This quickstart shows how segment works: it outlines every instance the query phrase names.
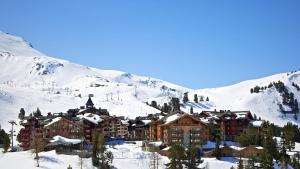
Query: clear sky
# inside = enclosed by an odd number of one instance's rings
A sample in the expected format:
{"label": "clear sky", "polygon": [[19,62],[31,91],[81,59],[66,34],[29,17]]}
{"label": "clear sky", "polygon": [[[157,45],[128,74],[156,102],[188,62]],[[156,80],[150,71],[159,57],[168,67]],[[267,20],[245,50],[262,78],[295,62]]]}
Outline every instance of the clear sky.
{"label": "clear sky", "polygon": [[155,77],[192,88],[217,87],[232,84],[240,81],[293,70],[300,68],[300,0],[251,0],[247,1],[235,0],[193,0],[102,0],[71,1],[63,0],[0,0],[0,30],[13,34],[21,36],[33,44],[35,48],[50,56],[61,58],[85,65],[105,69],[114,69],[147,76]]}

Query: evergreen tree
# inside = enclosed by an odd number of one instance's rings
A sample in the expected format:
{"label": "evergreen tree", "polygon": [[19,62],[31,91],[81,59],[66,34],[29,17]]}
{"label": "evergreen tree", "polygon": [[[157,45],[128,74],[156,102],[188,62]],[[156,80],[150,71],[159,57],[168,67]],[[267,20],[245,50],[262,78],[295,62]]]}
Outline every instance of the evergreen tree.
{"label": "evergreen tree", "polygon": [[274,133],[273,128],[269,126],[267,133],[264,140],[264,149],[268,154],[272,155],[272,158],[276,159],[274,160],[279,160],[280,156],[278,151],[277,150],[277,143],[276,139],[272,138],[275,136],[271,133]]}
{"label": "evergreen tree", "polygon": [[252,87],[250,90],[250,93],[253,93],[254,91]]}
{"label": "evergreen tree", "polygon": [[151,106],[157,109],[158,109],[157,102],[155,101],[151,101]]}
{"label": "evergreen tree", "polygon": [[184,163],[186,168],[187,169],[198,169],[199,164],[203,163],[202,162],[201,157],[199,150],[198,152],[197,149],[195,145],[190,145],[187,150],[186,155],[186,159]]}
{"label": "evergreen tree", "polygon": [[206,101],[209,101],[209,97],[206,97]]}
{"label": "evergreen tree", "polygon": [[169,113],[171,111],[171,107],[166,103],[164,103],[161,110],[162,112]]}
{"label": "evergreen tree", "polygon": [[273,169],[273,158],[272,156],[268,151],[264,149],[262,154],[260,164],[261,162],[261,168],[266,169]]}
{"label": "evergreen tree", "polygon": [[0,144],[3,144],[4,152],[8,152],[7,151],[10,146],[10,139],[9,134],[7,134],[2,128],[0,131]]}
{"label": "evergreen tree", "polygon": [[[270,132],[268,132],[265,138],[263,146],[264,146],[263,152],[262,154],[260,164],[261,162],[261,167],[264,169],[273,169],[273,160],[274,156],[277,156],[276,144],[277,144],[273,139],[273,138]],[[273,153],[273,157],[272,155]]]}
{"label": "evergreen tree", "polygon": [[172,111],[180,111],[180,102],[178,98],[174,97],[171,99],[171,103],[170,104],[172,108]]}
{"label": "evergreen tree", "polygon": [[19,113],[18,118],[21,120],[23,120],[25,116],[25,112],[24,108],[21,108]]}
{"label": "evergreen tree", "polygon": [[257,117],[255,113],[253,116],[254,121],[255,120],[257,120]]}
{"label": "evergreen tree", "polygon": [[190,107],[190,114],[193,114],[194,113],[193,108],[194,107]]}
{"label": "evergreen tree", "polygon": [[185,92],[183,98],[183,103],[185,103],[189,101],[188,96],[188,92]]}
{"label": "evergreen tree", "polygon": [[198,97],[198,95],[196,94],[194,94],[194,102],[197,103],[199,102]]}
{"label": "evergreen tree", "polygon": [[215,157],[219,160],[221,156],[220,143],[220,136],[217,136],[216,139],[215,149],[213,153]]}
{"label": "evergreen tree", "polygon": [[244,169],[243,162],[243,160],[241,158],[240,156],[238,164],[238,169]]}
{"label": "evergreen tree", "polygon": [[253,90],[254,93],[259,93],[260,89],[260,87],[259,86],[255,86]]}
{"label": "evergreen tree", "polygon": [[38,117],[42,116],[41,112],[39,108],[37,108],[37,109],[33,114],[34,117]]}
{"label": "evergreen tree", "polygon": [[286,148],[290,151],[295,148],[295,142],[294,137],[295,139],[295,134],[294,127],[292,123],[286,123],[288,124],[284,126],[283,129],[284,135],[283,133],[284,137],[286,146]]}
{"label": "evergreen tree", "polygon": [[200,101],[203,102],[204,100],[204,96],[200,96]]}
{"label": "evergreen tree", "polygon": [[293,110],[295,114],[298,114],[299,112],[299,108],[297,99],[295,99],[294,102],[294,109]]}
{"label": "evergreen tree", "polygon": [[185,157],[185,152],[184,154],[185,150],[184,147],[179,144],[172,144],[170,150],[170,163],[166,164],[167,168],[168,169],[183,169],[183,161]]}
{"label": "evergreen tree", "polygon": [[285,134],[283,133],[281,137],[280,143],[279,144],[279,148],[280,158],[281,164],[283,168],[287,167],[288,162],[289,160],[289,156],[287,154],[287,143],[285,139]]}
{"label": "evergreen tree", "polygon": [[94,131],[93,134],[93,145],[92,158],[92,162],[94,166],[97,166],[102,169],[110,169],[112,164],[113,156],[111,152],[107,150],[106,146],[105,145],[105,140],[103,136],[99,134],[99,132],[98,131]]}
{"label": "evergreen tree", "polygon": [[255,160],[254,156],[250,156],[250,158],[248,158],[246,169],[255,169],[255,165],[256,159]]}

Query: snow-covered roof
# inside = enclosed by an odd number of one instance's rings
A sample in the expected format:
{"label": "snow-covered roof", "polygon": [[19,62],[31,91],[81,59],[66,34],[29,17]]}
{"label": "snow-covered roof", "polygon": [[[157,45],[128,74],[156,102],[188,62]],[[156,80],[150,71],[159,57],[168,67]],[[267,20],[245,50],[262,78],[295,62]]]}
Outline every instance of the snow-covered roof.
{"label": "snow-covered roof", "polygon": [[160,141],[155,141],[157,142],[149,142],[149,144],[154,145],[152,146],[158,147],[162,145],[164,143]]}
{"label": "snow-covered roof", "polygon": [[52,120],[52,121],[46,125],[44,126],[46,127],[51,125],[57,122],[63,118],[61,117],[57,117],[53,119]]}
{"label": "snow-covered roof", "polygon": [[142,120],[142,122],[146,125],[152,122],[150,121],[152,120]]}
{"label": "snow-covered roof", "polygon": [[165,123],[163,124],[168,124],[178,119],[184,115],[180,114],[172,114],[174,115],[169,116],[165,119]]}
{"label": "snow-covered roof", "polygon": [[166,151],[170,149],[172,147],[169,146],[163,149],[162,150]]}
{"label": "snow-covered roof", "polygon": [[124,125],[129,125],[128,120],[121,120],[121,123]]}
{"label": "snow-covered roof", "polygon": [[103,119],[98,115],[90,113],[85,113],[87,114],[81,115],[76,116],[80,118],[80,119],[84,119],[95,124],[97,124],[103,121]]}
{"label": "snow-covered roof", "polygon": [[254,127],[261,127],[263,125],[264,121],[260,120],[252,120],[254,121],[250,121],[250,124]]}
{"label": "snow-covered roof", "polygon": [[249,112],[242,112],[240,113],[235,113],[237,117],[235,118],[238,119],[242,119],[247,117],[248,113]]}
{"label": "snow-covered roof", "polygon": [[52,138],[53,139],[49,141],[52,143],[62,144],[65,145],[74,144],[78,144],[82,142],[82,140],[78,139],[71,139],[60,136],[55,136]]}

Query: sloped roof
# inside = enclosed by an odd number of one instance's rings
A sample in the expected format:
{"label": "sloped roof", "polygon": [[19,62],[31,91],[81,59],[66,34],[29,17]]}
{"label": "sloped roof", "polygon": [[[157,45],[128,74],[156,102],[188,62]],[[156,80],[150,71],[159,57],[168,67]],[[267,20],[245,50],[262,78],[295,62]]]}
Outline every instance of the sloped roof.
{"label": "sloped roof", "polygon": [[87,102],[86,101],[86,106],[94,106],[94,104],[90,96]]}
{"label": "sloped roof", "polygon": [[161,125],[167,125],[177,120],[186,116],[187,116],[195,120],[196,121],[197,121],[205,125],[206,125],[205,123],[198,119],[186,113],[176,113],[172,114],[161,119],[159,119],[163,121],[163,124]]}

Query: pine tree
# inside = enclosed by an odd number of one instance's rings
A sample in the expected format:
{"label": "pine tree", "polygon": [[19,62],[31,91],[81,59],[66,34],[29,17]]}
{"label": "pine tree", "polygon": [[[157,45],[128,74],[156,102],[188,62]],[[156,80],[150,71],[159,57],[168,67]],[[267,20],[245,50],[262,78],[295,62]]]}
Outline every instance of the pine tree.
{"label": "pine tree", "polygon": [[254,156],[250,156],[250,158],[248,158],[246,169],[255,169],[255,165],[256,159],[255,160]]}
{"label": "pine tree", "polygon": [[213,153],[215,157],[219,160],[221,156],[220,143],[220,136],[217,136],[216,139],[215,149]]}
{"label": "pine tree", "polygon": [[42,116],[41,112],[39,108],[37,108],[37,109],[33,114],[34,117],[38,117]]}
{"label": "pine tree", "polygon": [[264,148],[275,160],[279,160],[280,156],[279,152],[277,150],[277,140],[272,137],[274,137],[273,133],[276,133],[275,129],[271,127],[273,125],[270,125],[268,129],[268,131],[264,141]]}
{"label": "pine tree", "polygon": [[171,103],[170,104],[172,108],[172,111],[180,111],[180,102],[178,98],[174,97],[171,99]]}
{"label": "pine tree", "polygon": [[171,107],[166,103],[164,103],[161,109],[161,111],[166,112],[164,113],[169,113],[171,111]]}
{"label": "pine tree", "polygon": [[20,112],[18,116],[19,119],[22,120],[23,120],[25,116],[25,111],[23,107],[22,109],[21,107]]}
{"label": "pine tree", "polygon": [[194,107],[190,107],[190,114],[193,114],[194,113],[193,108]]}
{"label": "pine tree", "polygon": [[255,86],[253,90],[254,93],[259,93],[260,89],[260,87],[259,86]]}
{"label": "pine tree", "polygon": [[186,155],[186,159],[184,163],[186,168],[189,169],[198,169],[199,164],[203,163],[202,162],[201,157],[199,150],[198,152],[197,149],[195,145],[190,145],[187,150]]}
{"label": "pine tree", "polygon": [[197,103],[199,102],[198,97],[198,95],[196,94],[194,94],[194,102]]}
{"label": "pine tree", "polygon": [[10,138],[8,134],[2,129],[0,131],[0,144],[3,144],[4,152],[8,152],[7,151],[10,146]]}
{"label": "pine tree", "polygon": [[204,96],[200,96],[200,101],[203,102],[204,100]]}
{"label": "pine tree", "polygon": [[107,149],[105,145],[105,140],[103,136],[101,135],[100,135],[98,131],[94,131],[93,134],[93,147],[92,158],[92,162],[94,166],[98,166],[102,169],[110,169],[112,164],[113,156],[111,152],[107,150]]}
{"label": "pine tree", "polygon": [[253,116],[254,121],[255,120],[257,120],[257,117],[255,113]]}
{"label": "pine tree", "polygon": [[287,143],[285,139],[285,134],[283,133],[281,137],[281,139],[279,145],[279,150],[280,156],[281,166],[284,168],[286,168],[288,163],[289,157],[287,154]]}
{"label": "pine tree", "polygon": [[183,103],[185,103],[189,101],[188,94],[188,92],[185,92],[183,98]]}
{"label": "pine tree", "polygon": [[206,101],[209,101],[209,97],[206,97]]}
{"label": "pine tree", "polygon": [[283,127],[284,136],[286,147],[289,151],[290,151],[295,148],[295,143],[294,139],[295,137],[295,133],[293,129],[293,124],[291,123],[286,123],[288,124]]}
{"label": "pine tree", "polygon": [[183,147],[179,144],[172,144],[170,150],[170,163],[166,164],[167,168],[168,169],[183,169],[183,161],[185,157],[185,153],[183,152],[185,152],[184,147]]}
{"label": "pine tree", "polygon": [[151,101],[151,106],[157,109],[158,109],[157,102],[155,101]]}
{"label": "pine tree", "polygon": [[254,91],[252,87],[250,90],[250,93],[253,93]]}
{"label": "pine tree", "polygon": [[264,148],[261,158],[261,163],[260,161],[261,165],[261,168],[266,169],[273,169],[273,158],[271,154],[265,149]]}
{"label": "pine tree", "polygon": [[238,164],[238,169],[244,169],[243,162],[243,160],[241,158],[240,156]]}

